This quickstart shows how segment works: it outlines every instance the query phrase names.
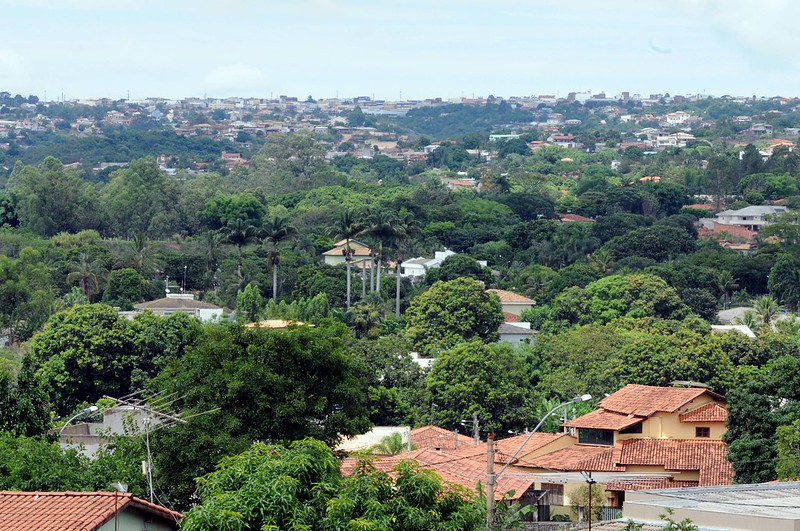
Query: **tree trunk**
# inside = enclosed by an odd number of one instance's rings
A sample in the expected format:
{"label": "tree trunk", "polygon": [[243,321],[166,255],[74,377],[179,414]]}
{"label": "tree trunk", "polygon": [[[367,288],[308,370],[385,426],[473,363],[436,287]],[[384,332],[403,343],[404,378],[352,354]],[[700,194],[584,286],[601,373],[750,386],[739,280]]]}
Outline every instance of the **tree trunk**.
{"label": "tree trunk", "polygon": [[272,288],[273,294],[273,300],[277,305],[278,286],[277,281],[277,277],[278,263],[275,261],[273,261],[273,274],[272,278],[273,284]]}
{"label": "tree trunk", "polygon": [[371,255],[370,260],[370,293],[374,293],[375,289],[375,260],[374,255]]}
{"label": "tree trunk", "polygon": [[382,257],[380,254],[378,257],[376,276],[376,291],[379,295],[380,293],[381,279]]}
{"label": "tree trunk", "polygon": [[366,266],[366,259],[365,259],[361,261],[361,265],[362,289],[362,300],[366,300],[366,277],[367,273]]}
{"label": "tree trunk", "polygon": [[349,311],[351,304],[351,261],[348,259],[346,259],[346,271],[347,271],[346,275],[347,279],[346,286],[347,295],[346,300],[346,307]]}
{"label": "tree trunk", "polygon": [[395,314],[397,319],[400,320],[400,297],[401,283],[400,266],[402,258],[399,252],[397,256],[396,269],[396,295]]}

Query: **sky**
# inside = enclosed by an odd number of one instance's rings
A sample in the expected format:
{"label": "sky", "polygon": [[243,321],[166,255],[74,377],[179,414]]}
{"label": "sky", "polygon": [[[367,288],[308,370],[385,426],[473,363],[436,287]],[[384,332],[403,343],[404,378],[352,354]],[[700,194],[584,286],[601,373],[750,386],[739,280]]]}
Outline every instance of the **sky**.
{"label": "sky", "polygon": [[366,96],[387,100],[489,96],[565,95],[570,92],[640,93],[782,96],[800,96],[800,30],[800,2],[793,0],[614,0],[605,2],[577,0],[280,0],[0,0],[0,90],[54,100],[63,95],[68,99],[101,98],[122,99],[243,96],[267,98],[282,95],[317,98]]}

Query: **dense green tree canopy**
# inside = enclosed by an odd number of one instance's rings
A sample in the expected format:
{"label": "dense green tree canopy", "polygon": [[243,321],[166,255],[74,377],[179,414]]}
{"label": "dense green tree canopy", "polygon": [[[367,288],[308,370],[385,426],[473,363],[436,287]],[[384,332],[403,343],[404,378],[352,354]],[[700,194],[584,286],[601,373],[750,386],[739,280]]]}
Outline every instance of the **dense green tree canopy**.
{"label": "dense green tree canopy", "polygon": [[502,309],[498,298],[485,290],[483,283],[466,277],[462,277],[449,281],[435,283],[431,288],[412,300],[406,313],[406,331],[415,347],[427,352],[435,352],[451,348],[462,342],[475,338],[487,341],[494,341],[499,338],[497,330],[503,319]]}

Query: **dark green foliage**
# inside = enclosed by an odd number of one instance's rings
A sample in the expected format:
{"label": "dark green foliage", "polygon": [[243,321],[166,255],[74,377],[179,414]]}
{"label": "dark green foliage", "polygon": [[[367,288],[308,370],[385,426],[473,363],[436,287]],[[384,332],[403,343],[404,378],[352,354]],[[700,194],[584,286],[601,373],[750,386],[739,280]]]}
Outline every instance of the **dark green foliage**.
{"label": "dark green foliage", "polygon": [[431,402],[436,405],[430,412],[431,423],[450,429],[458,428],[462,420],[476,413],[482,428],[488,432],[505,433],[509,430],[520,431],[531,427],[531,406],[530,401],[532,384],[526,360],[522,353],[509,345],[501,343],[487,345],[476,340],[440,353],[427,379],[427,387]]}
{"label": "dark green foliage", "polygon": [[637,257],[648,258],[658,261],[662,261],[673,258],[683,254],[691,253],[695,248],[695,241],[685,230],[675,227],[660,225],[633,230],[622,236],[618,236],[610,240],[605,246],[616,259],[621,259],[627,257]]}
{"label": "dark green foliage", "polygon": [[185,354],[162,371],[151,386],[166,394],[174,393],[184,397],[184,415],[213,411],[186,424],[159,433],[157,444],[162,460],[159,465],[168,480],[166,486],[174,499],[186,504],[191,493],[193,478],[212,471],[220,457],[241,451],[255,441],[288,441],[312,436],[334,444],[342,437],[366,431],[370,427],[365,392],[359,384],[363,366],[345,351],[347,330],[328,321],[315,328],[300,326],[280,331],[211,325],[204,328],[204,333]]}
{"label": "dark green foliage", "polygon": [[483,283],[465,277],[461,277],[447,282],[438,282],[429,289],[412,300],[406,313],[406,332],[416,348],[432,353],[452,348],[460,343],[476,338],[486,341],[495,341],[499,338],[497,330],[504,319],[499,299],[494,295],[486,292]]}
{"label": "dark green foliage", "polygon": [[454,280],[461,277],[468,277],[486,283],[490,282],[491,276],[491,270],[482,266],[473,258],[469,256],[460,254],[448,256],[441,264],[440,267],[429,270],[426,275],[426,281],[430,286],[439,281],[447,281]]}

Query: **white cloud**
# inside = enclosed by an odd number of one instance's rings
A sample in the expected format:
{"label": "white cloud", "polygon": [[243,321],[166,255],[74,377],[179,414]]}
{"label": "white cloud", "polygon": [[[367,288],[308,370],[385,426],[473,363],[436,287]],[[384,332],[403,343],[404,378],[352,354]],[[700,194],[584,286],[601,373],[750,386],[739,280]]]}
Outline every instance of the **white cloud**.
{"label": "white cloud", "polygon": [[235,93],[246,94],[259,89],[263,89],[266,82],[266,77],[262,71],[258,68],[242,64],[234,64],[216,67],[204,76],[203,81],[206,88],[210,91],[215,91],[227,93]]}

